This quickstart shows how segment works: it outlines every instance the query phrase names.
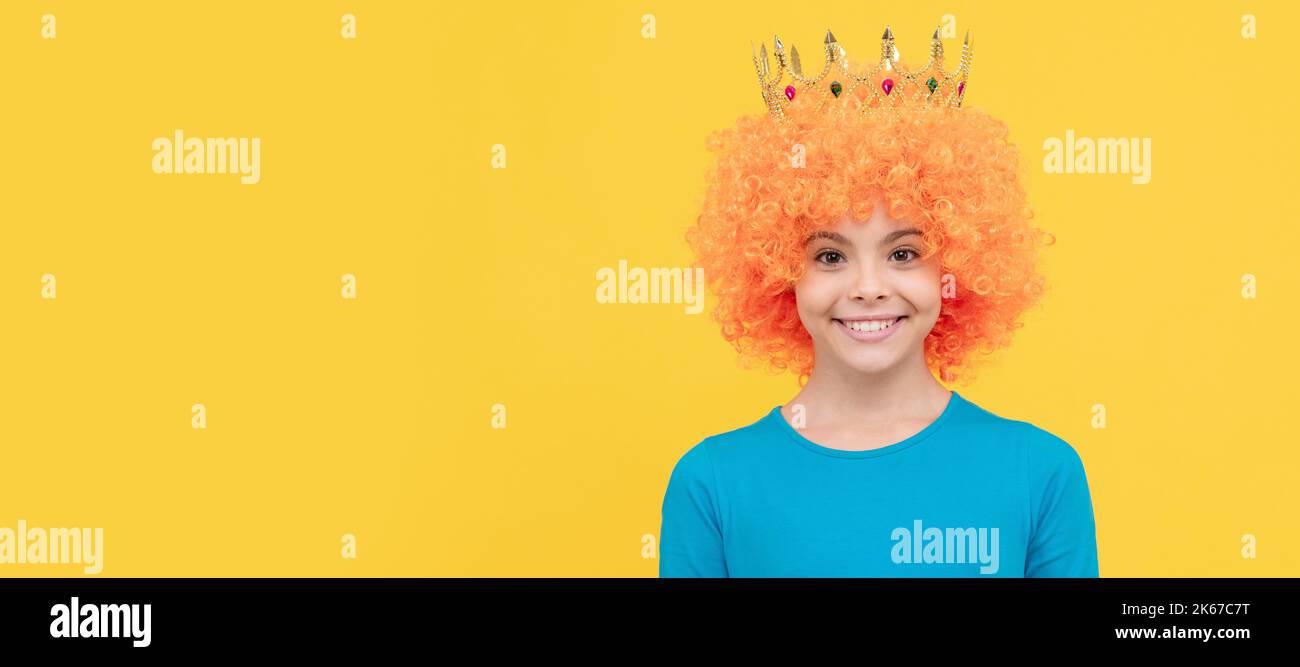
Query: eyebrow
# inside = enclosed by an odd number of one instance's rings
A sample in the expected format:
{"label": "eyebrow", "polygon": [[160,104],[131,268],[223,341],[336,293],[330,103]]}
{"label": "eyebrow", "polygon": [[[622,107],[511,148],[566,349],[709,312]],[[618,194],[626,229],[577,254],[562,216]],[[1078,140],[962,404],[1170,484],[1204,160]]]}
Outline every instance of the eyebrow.
{"label": "eyebrow", "polygon": [[[811,235],[806,239],[805,244],[809,243],[818,238],[824,238],[840,244],[852,247],[852,242],[843,235],[833,231],[825,230],[821,230]],[[911,235],[922,235],[921,230],[916,228],[907,228],[892,232],[880,241],[881,246],[887,245],[900,238]]]}

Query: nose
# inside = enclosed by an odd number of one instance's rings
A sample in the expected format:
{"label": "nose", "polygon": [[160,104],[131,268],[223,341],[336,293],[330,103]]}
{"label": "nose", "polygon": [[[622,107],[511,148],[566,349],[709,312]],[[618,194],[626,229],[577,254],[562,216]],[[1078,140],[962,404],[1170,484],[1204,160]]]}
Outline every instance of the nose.
{"label": "nose", "polygon": [[887,299],[890,292],[883,267],[876,261],[858,261],[849,295],[852,300],[864,302]]}

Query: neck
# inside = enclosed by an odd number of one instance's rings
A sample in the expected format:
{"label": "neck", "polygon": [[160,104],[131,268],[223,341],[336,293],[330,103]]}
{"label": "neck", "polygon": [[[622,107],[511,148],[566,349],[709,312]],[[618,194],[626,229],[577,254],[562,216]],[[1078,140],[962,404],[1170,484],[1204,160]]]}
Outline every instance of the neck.
{"label": "neck", "polygon": [[868,373],[842,365],[829,363],[817,364],[803,389],[790,402],[804,405],[810,418],[814,417],[823,422],[852,421],[885,422],[911,415],[928,415],[945,405],[949,399],[949,392],[931,373],[925,363],[923,352],[910,356],[900,364],[878,372]]}

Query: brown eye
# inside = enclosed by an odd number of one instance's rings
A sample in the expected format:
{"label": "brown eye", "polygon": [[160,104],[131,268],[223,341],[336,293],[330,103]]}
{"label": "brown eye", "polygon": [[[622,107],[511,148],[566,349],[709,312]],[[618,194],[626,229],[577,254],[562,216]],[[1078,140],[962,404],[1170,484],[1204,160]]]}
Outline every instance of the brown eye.
{"label": "brown eye", "polygon": [[843,259],[843,255],[837,251],[833,250],[823,250],[815,257],[818,261],[824,264],[829,264],[840,263],[837,261],[827,261],[826,257],[832,257],[840,259]]}
{"label": "brown eye", "polygon": [[900,260],[906,262],[921,256],[919,253],[909,248],[901,248],[891,253],[891,256],[895,256],[899,253],[910,253],[914,256],[912,257]]}

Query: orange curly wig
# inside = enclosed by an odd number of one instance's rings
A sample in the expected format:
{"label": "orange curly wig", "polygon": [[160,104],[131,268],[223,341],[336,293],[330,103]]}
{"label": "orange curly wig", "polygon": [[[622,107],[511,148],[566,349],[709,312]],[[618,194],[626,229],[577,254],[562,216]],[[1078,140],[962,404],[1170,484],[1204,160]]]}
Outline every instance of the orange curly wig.
{"label": "orange curly wig", "polygon": [[[1006,124],[973,107],[912,109],[897,116],[872,116],[858,110],[870,99],[856,92],[829,103],[795,101],[787,108],[785,124],[766,113],[742,117],[735,126],[710,133],[706,145],[716,156],[700,215],[685,236],[718,301],[713,311],[725,338],[739,351],[743,362],[765,362],[774,372],[795,371],[802,387],[815,366],[813,343],[797,312],[794,287],[805,271],[805,240],[816,230],[833,228],[847,211],[859,222],[870,218],[877,200],[883,200],[890,216],[922,228],[926,259],[938,255],[945,281],[941,314],[923,345],[927,366],[944,382],[970,383],[980,359],[1009,344],[1021,315],[1042,298],[1047,284],[1037,268],[1040,247],[1054,243],[1051,234],[1030,224],[1033,216],[1019,173],[1019,150],[1009,140]],[[791,156],[802,145],[804,165],[796,167]]]}

